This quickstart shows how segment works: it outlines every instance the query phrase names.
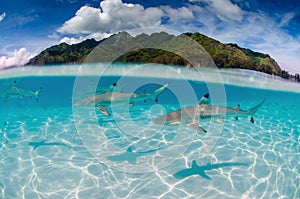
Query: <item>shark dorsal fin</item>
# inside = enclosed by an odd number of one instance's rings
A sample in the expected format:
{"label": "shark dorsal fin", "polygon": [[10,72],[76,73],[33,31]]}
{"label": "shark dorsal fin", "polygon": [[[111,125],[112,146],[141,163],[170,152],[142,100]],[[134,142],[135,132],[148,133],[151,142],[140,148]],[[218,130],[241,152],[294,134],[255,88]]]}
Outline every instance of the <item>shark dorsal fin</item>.
{"label": "shark dorsal fin", "polygon": [[201,104],[199,105],[204,104],[209,104],[209,93],[205,94],[204,96],[202,96],[198,102],[198,104]]}
{"label": "shark dorsal fin", "polygon": [[127,153],[128,152],[132,153],[132,146],[131,146],[127,149]]}
{"label": "shark dorsal fin", "polygon": [[194,168],[198,167],[198,165],[195,159],[194,161],[193,159],[192,164],[192,168]]}
{"label": "shark dorsal fin", "polygon": [[239,110],[241,110],[240,105],[241,104],[239,104],[235,106],[234,109]]}
{"label": "shark dorsal fin", "polygon": [[113,83],[109,88],[107,92],[113,92],[116,87],[117,87],[117,83]]}

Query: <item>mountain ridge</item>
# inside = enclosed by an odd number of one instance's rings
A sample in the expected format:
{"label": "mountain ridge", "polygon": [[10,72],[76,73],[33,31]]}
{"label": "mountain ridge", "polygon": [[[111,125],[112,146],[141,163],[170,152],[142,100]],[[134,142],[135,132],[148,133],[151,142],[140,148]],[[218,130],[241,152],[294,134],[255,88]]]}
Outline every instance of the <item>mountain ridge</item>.
{"label": "mountain ridge", "polygon": [[[234,68],[249,69],[279,76],[284,72],[277,63],[270,55],[259,52],[252,51],[251,49],[241,47],[236,44],[228,43],[230,44],[224,44],[216,40],[202,34],[198,32],[194,33],[184,33],[178,36],[172,36],[165,32],[157,33],[152,33],[151,35],[141,34],[134,37],[125,32],[121,32],[105,39],[98,41],[94,39],[88,39],[80,43],[71,45],[63,43],[49,47],[36,56],[31,59],[26,65],[46,65],[63,64],[82,63],[93,49],[103,42],[113,42],[114,42],[117,47],[118,38],[122,37],[129,41],[139,42],[140,41],[147,41],[147,38],[150,42],[154,41],[159,43],[174,37],[174,39],[183,35],[187,36],[200,44],[212,58],[218,68]],[[128,62],[151,63],[157,63],[174,65],[189,66],[192,64],[178,55],[167,51],[151,48],[145,49],[135,49],[118,57],[114,62]],[[113,38],[113,40],[109,41],[108,38]]]}

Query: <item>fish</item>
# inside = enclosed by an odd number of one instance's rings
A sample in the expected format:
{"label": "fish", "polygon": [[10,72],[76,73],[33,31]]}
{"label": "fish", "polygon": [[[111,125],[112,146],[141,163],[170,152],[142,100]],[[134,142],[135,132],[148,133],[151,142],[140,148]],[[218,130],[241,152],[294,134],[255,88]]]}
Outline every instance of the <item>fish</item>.
{"label": "fish", "polygon": [[132,147],[131,145],[124,153],[117,155],[112,156],[108,156],[107,159],[113,161],[122,162],[126,161],[131,164],[136,164],[136,161],[138,157],[144,156],[150,154],[152,154],[162,149],[162,147],[160,148],[147,151],[143,152],[133,152]]}
{"label": "fish", "polygon": [[62,142],[46,142],[46,140],[42,140],[44,141],[34,142],[29,142],[28,145],[32,147],[33,147],[34,151],[35,150],[39,147],[48,146],[62,146],[70,148],[72,148],[72,147]]}
{"label": "fish", "polygon": [[184,169],[177,172],[173,175],[175,178],[179,179],[183,179],[193,175],[198,175],[208,180],[212,180],[205,172],[205,171],[222,168],[224,167],[243,166],[249,166],[249,163],[245,163],[229,162],[214,164],[209,163],[205,165],[199,166],[195,160],[194,161],[193,159],[191,168]]}
{"label": "fish", "polygon": [[158,124],[177,125],[182,123],[193,129],[197,130],[197,131],[206,133],[207,131],[200,126],[199,122],[209,119],[216,119],[218,120],[223,119],[226,117],[233,117],[237,119],[242,116],[246,116],[250,117],[250,122],[254,124],[254,120],[253,116],[263,104],[265,100],[253,107],[247,110],[242,110],[238,104],[236,107],[229,107],[213,105],[209,104],[209,94],[207,93],[200,99],[197,105],[191,106],[186,107],[163,115],[153,120],[154,123]]}
{"label": "fish", "polygon": [[18,98],[31,97],[35,97],[35,98],[38,103],[38,98],[40,93],[42,89],[42,88],[39,89],[35,91],[25,88],[19,87],[15,85],[11,85],[13,86],[7,88],[0,93],[1,97],[3,97],[6,102],[9,98]]}
{"label": "fish", "polygon": [[169,84],[167,83],[153,92],[151,93],[133,93],[117,92],[113,92],[113,89],[108,90],[107,92],[83,99],[74,103],[74,106],[80,106],[91,105],[95,104],[98,110],[102,113],[107,116],[111,115],[108,111],[108,107],[112,105],[110,104],[117,105],[124,105],[124,103],[128,103],[128,99],[129,101],[129,105],[133,107],[136,102],[146,101],[147,99],[151,99],[157,102],[158,100],[158,96],[167,88]]}

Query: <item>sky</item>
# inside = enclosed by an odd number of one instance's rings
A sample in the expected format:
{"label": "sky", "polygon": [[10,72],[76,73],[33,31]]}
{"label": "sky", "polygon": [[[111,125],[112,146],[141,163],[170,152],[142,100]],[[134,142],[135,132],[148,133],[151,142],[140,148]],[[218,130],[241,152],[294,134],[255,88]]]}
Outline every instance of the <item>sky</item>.
{"label": "sky", "polygon": [[0,68],[11,66],[22,66],[31,58],[50,46],[65,42],[71,44],[80,42],[88,38],[102,39],[120,31],[136,28],[145,28],[149,27],[166,28],[181,32],[199,32],[225,43],[236,43],[240,46],[271,55],[279,64],[282,68],[293,74],[300,73],[300,2],[296,0],[180,0],[101,0],[4,0],[0,0]]}

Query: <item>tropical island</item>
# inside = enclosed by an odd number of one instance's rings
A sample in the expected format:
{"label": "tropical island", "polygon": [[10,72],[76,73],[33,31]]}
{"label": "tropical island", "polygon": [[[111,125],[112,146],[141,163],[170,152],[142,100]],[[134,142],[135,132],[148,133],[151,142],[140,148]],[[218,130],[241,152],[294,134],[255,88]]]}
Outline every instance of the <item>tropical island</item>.
{"label": "tropical island", "polygon": [[[280,76],[289,80],[292,77],[297,81],[299,81],[299,75],[297,74],[294,76],[290,75],[287,71],[281,69],[278,64],[270,55],[253,51],[249,49],[240,47],[236,44],[228,43],[230,44],[224,44],[216,40],[197,32],[195,33],[184,33],[183,35],[188,37],[199,43],[211,57],[218,68],[238,68],[258,71],[272,75]],[[43,65],[66,64],[82,63],[94,48],[103,42],[107,40],[107,38],[97,41],[94,39],[88,39],[80,43],[71,45],[64,43],[47,48],[38,55],[32,58],[26,65]],[[173,65],[184,66],[188,66],[192,65],[188,61],[176,54],[163,50],[151,48],[144,49],[135,49],[117,58],[114,62],[131,63],[153,63]],[[133,38],[143,38],[143,41],[150,41],[154,38],[166,38],[171,36],[168,33],[162,32],[149,35],[145,34],[141,34],[134,37],[125,32],[121,32],[112,36],[125,37],[129,40]]]}

